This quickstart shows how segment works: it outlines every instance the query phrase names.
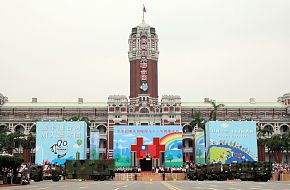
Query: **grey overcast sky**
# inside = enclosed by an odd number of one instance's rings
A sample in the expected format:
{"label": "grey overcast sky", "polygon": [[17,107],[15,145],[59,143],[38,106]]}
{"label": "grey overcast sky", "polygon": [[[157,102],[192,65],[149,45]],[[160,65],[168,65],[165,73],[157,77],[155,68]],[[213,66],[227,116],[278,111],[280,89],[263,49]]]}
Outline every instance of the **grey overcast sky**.
{"label": "grey overcast sky", "polygon": [[166,94],[175,95],[180,95],[183,101],[203,101],[204,96],[221,101],[247,101],[251,97],[255,97],[257,101],[274,101],[285,93],[290,92],[290,0],[121,0],[0,0],[0,91],[12,101],[31,101],[31,97],[37,97],[39,101],[77,101],[77,97],[83,97],[85,101],[107,101],[108,95],[118,94],[129,96],[129,82],[128,39],[132,27],[137,26],[142,21],[142,4],[145,4],[147,11],[145,19],[148,24],[156,28],[159,38],[159,97]]}

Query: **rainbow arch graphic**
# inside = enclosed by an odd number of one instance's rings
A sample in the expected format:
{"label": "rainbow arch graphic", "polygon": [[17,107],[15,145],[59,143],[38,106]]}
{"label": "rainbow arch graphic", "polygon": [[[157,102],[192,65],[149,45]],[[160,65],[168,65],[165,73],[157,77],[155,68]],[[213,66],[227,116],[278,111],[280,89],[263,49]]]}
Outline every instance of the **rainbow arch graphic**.
{"label": "rainbow arch graphic", "polygon": [[167,149],[167,147],[172,141],[177,140],[182,140],[182,132],[174,132],[169,134],[168,134],[164,136],[160,139],[160,144],[162,144],[166,146]]}

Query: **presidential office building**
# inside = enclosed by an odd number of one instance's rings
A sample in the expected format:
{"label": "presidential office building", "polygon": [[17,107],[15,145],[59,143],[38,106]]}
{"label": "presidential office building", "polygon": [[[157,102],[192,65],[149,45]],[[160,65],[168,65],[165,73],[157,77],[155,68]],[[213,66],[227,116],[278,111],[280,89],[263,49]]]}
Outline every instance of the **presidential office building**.
{"label": "presidential office building", "polygon": [[[36,121],[63,121],[76,116],[87,117],[92,121],[89,123],[88,136],[90,129],[98,129],[100,133],[100,158],[113,158],[113,130],[115,125],[180,125],[183,127],[183,152],[184,160],[194,159],[194,136],[196,128],[190,126],[191,116],[194,112],[201,112],[204,118],[208,118],[212,109],[211,100],[207,98],[200,102],[182,102],[181,96],[175,95],[162,95],[160,101],[158,91],[158,59],[159,55],[158,36],[154,27],[149,26],[143,19],[141,24],[133,28],[129,37],[129,50],[128,55],[130,67],[130,94],[128,98],[126,95],[109,95],[107,102],[86,102],[83,98],[79,98],[74,102],[43,102],[39,102],[37,98],[32,98],[32,102],[10,102],[8,98],[0,93],[0,127],[8,127],[11,132],[18,131],[28,135],[31,128],[36,125]],[[254,98],[250,98],[249,102],[215,102],[218,104],[223,103],[225,106],[219,109],[217,115],[217,120],[253,120],[257,121],[257,127],[263,128],[267,127],[273,129],[274,134],[280,134],[289,131],[290,127],[290,93],[287,93],[272,102],[256,102]],[[23,151],[21,146],[16,140],[14,154],[22,154]],[[35,149],[31,151],[31,162],[34,162]]]}

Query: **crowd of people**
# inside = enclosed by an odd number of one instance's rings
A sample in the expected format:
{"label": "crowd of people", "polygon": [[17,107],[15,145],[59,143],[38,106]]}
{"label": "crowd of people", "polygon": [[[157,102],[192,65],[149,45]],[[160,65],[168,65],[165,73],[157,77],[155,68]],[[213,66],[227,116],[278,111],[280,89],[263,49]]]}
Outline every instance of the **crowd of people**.
{"label": "crowd of people", "polygon": [[273,173],[286,174],[290,174],[290,169],[289,165],[285,163],[283,164],[274,163],[272,166]]}
{"label": "crowd of people", "polygon": [[9,168],[4,167],[0,169],[2,177],[2,180],[4,184],[22,184],[24,185],[29,184],[29,175],[30,173],[29,168],[30,166],[26,164],[22,164],[21,166],[15,169]]}
{"label": "crowd of people", "polygon": [[[186,168],[184,167],[152,167],[152,173],[184,173],[186,172]],[[115,173],[140,173],[142,172],[141,168],[137,167],[119,167],[115,169]]]}

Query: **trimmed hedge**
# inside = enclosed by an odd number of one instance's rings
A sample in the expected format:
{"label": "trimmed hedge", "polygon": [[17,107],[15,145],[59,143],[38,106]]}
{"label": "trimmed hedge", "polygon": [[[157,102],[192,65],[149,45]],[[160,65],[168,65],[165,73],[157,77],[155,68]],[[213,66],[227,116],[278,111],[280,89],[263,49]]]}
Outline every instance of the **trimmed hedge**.
{"label": "trimmed hedge", "polygon": [[3,167],[17,169],[15,168],[20,167],[23,162],[23,158],[19,157],[21,158],[17,157],[9,156],[0,156],[0,168]]}

